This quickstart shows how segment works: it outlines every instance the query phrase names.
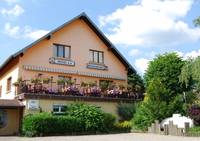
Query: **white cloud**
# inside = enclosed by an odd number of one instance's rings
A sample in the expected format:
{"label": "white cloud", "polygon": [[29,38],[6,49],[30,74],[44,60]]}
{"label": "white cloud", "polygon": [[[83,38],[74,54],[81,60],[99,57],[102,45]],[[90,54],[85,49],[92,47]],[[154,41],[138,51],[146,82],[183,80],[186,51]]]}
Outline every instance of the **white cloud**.
{"label": "white cloud", "polygon": [[140,59],[136,59],[134,64],[140,73],[141,72],[143,74],[144,74],[148,67],[148,64],[150,60],[143,58],[138,58]]}
{"label": "white cloud", "polygon": [[14,4],[20,2],[20,0],[2,0],[4,1],[9,5]]}
{"label": "white cloud", "polygon": [[1,11],[1,14],[5,16],[17,16],[15,17],[19,16],[24,13],[24,9],[19,5],[18,4],[16,5],[11,9],[7,9],[3,8]]}
{"label": "white cloud", "polygon": [[200,39],[200,28],[190,28],[186,22],[180,20],[185,17],[191,8],[192,4],[193,4],[193,0],[138,0],[137,2],[131,5],[127,5],[125,8],[118,9],[112,13],[105,16],[101,16],[99,19],[100,24],[102,28],[104,27],[108,28],[110,32],[106,35],[115,43],[118,44],[131,45],[154,46],[158,46],[163,45],[167,46],[171,45],[175,45],[187,42],[194,42]]}
{"label": "white cloud", "polygon": [[136,49],[132,49],[129,53],[130,56],[137,56],[141,53],[140,50]]}
{"label": "white cloud", "polygon": [[19,34],[20,28],[19,26],[11,26],[10,23],[6,23],[4,29],[6,34],[8,34],[8,35],[13,37],[16,38],[17,38],[17,37],[18,32]]}
{"label": "white cloud", "polygon": [[44,30],[36,30],[26,33],[25,37],[35,40],[38,39],[43,36],[45,35],[50,31]]}
{"label": "white cloud", "polygon": [[189,58],[195,58],[200,56],[200,49],[198,50],[192,50],[194,51],[184,53],[179,51],[176,51],[179,56],[183,57],[184,60],[185,58],[185,60]]}
{"label": "white cloud", "polygon": [[27,38],[33,40],[39,39],[41,37],[48,33],[50,31],[39,29],[33,29],[29,26],[21,27],[17,26],[13,26],[9,23],[6,23],[4,27],[4,33],[11,37],[12,38]]}

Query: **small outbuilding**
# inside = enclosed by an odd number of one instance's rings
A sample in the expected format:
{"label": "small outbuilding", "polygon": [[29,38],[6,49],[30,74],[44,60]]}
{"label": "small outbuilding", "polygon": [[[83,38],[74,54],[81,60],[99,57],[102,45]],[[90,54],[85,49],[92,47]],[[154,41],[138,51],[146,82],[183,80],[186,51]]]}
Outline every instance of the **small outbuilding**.
{"label": "small outbuilding", "polygon": [[23,110],[24,106],[20,101],[13,99],[15,100],[8,100],[0,99],[0,136],[15,135],[19,134],[20,127],[22,120],[23,114]]}

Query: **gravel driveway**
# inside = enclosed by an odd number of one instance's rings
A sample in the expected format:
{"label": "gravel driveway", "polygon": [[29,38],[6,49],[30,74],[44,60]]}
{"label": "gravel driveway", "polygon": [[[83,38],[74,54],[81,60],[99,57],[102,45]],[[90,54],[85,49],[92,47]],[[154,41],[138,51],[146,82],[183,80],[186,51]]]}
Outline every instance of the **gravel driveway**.
{"label": "gravel driveway", "polygon": [[169,136],[165,136],[150,134],[132,133],[128,133],[130,134],[122,134],[104,135],[99,135],[81,136],[63,136],[45,137],[29,138],[21,137],[0,137],[0,141],[200,141],[200,137],[183,137]]}

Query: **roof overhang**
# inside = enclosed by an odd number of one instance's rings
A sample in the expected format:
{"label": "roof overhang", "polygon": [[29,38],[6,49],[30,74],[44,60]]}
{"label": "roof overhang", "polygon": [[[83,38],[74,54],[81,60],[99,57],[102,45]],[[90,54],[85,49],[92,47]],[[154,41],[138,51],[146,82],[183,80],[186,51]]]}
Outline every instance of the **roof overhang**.
{"label": "roof overhang", "polygon": [[84,21],[84,22],[88,24],[88,25],[96,34],[105,44],[123,64],[129,72],[136,73],[136,71],[132,66],[126,59],[117,49],[110,41],[92,21],[84,12],[67,22],[55,29],[50,32],[34,42],[30,44],[16,53],[10,56],[0,67],[0,73],[4,67],[11,61],[15,58],[19,56],[24,54],[26,51],[26,50],[30,48],[41,41],[45,39],[50,39],[49,36],[50,38],[53,34],[61,29],[66,26],[78,19],[80,19]]}
{"label": "roof overhang", "polygon": [[5,99],[0,99],[0,109],[10,109],[23,108],[26,106],[22,105],[24,104],[19,101],[15,99],[11,100]]}

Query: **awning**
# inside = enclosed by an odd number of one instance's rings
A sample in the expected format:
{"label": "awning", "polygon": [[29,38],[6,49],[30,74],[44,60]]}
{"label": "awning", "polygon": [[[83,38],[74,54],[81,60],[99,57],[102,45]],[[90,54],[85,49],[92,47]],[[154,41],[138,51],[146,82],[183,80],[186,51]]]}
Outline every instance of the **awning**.
{"label": "awning", "polygon": [[11,108],[9,109],[16,108],[23,108],[24,107],[23,103],[15,99],[11,100],[4,99],[0,99],[0,109],[5,108]]}

